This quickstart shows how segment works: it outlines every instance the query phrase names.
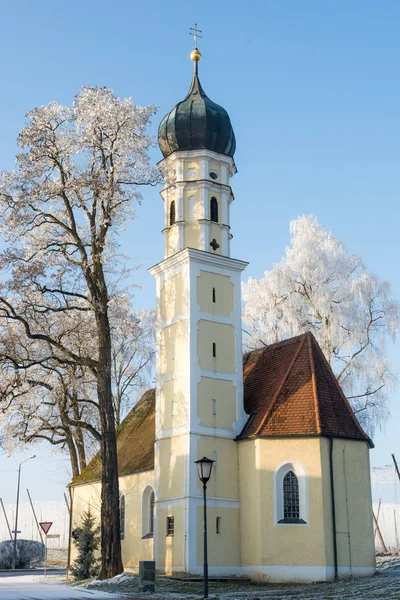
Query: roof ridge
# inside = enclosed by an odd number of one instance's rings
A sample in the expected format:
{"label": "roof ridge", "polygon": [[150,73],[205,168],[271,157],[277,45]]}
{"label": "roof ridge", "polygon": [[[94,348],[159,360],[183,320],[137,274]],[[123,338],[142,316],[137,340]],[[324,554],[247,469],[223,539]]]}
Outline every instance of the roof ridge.
{"label": "roof ridge", "polygon": [[320,410],[319,403],[318,390],[316,380],[316,375],[314,359],[313,352],[313,340],[314,336],[311,332],[307,332],[307,339],[309,355],[312,383],[316,420],[317,430],[320,435],[322,433],[321,420]]}
{"label": "roof ridge", "polygon": [[293,344],[297,342],[302,338],[306,337],[310,332],[306,332],[280,341],[265,345],[259,348],[255,348],[243,354],[243,358],[247,357],[253,353],[258,352],[263,352],[273,350],[277,348]]}
{"label": "roof ridge", "polygon": [[336,388],[348,411],[352,419],[362,436],[369,441],[369,443],[373,445],[372,441],[368,435],[363,429],[360,424],[351,407],[349,402],[346,397],[335,375],[330,364],[321,348],[318,343],[312,335],[315,341],[314,346],[321,356],[323,361],[334,381]]}
{"label": "roof ridge", "polygon": [[294,365],[307,338],[305,333],[303,336],[299,336],[297,337],[303,337],[303,339],[295,353],[295,354],[281,383],[276,393],[270,406],[266,412],[260,424],[257,428],[255,435],[257,436],[265,425],[268,420],[283,388],[283,387],[287,380]]}

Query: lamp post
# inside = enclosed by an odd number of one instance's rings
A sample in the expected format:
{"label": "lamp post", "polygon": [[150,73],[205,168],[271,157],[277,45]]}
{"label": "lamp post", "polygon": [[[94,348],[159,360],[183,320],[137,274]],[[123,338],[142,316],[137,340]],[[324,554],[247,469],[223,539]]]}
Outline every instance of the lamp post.
{"label": "lamp post", "polygon": [[203,484],[204,511],[203,515],[204,537],[204,598],[208,598],[208,568],[207,545],[207,518],[206,495],[206,491],[207,483],[211,477],[211,473],[213,464],[213,460],[203,456],[203,458],[194,462],[197,466],[198,474],[200,480]]}
{"label": "lamp post", "polygon": [[14,533],[13,556],[12,564],[12,568],[15,569],[16,567],[16,552],[17,538],[18,520],[19,498],[20,483],[21,467],[27,461],[36,457],[35,455],[34,455],[22,461],[19,465],[18,474],[17,492],[16,507],[15,524]]}

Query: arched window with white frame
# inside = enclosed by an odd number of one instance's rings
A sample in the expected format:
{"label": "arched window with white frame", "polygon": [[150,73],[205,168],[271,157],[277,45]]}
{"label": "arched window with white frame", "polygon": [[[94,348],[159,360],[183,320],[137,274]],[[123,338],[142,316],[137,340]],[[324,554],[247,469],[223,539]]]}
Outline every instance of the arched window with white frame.
{"label": "arched window with white frame", "polygon": [[275,472],[275,525],[305,525],[309,523],[308,498],[308,478],[306,470],[304,466],[296,461],[291,461],[283,464],[278,467]]}
{"label": "arched window with white frame", "polygon": [[150,538],[153,537],[155,524],[155,495],[152,486],[148,485],[144,490],[142,496],[142,539]]}

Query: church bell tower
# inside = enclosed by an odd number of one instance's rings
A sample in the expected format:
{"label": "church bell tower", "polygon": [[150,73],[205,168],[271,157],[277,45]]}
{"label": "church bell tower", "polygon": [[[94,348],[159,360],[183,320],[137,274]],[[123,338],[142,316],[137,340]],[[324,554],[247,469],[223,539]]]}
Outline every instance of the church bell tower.
{"label": "church bell tower", "polygon": [[235,137],[228,113],[207,97],[199,81],[198,68],[201,54],[196,46],[190,55],[195,67],[188,95],[164,117],[159,128],[158,139],[163,158],[160,165],[165,184],[161,194],[164,204],[164,260],[149,270],[156,280],[157,308],[157,358],[155,468],[156,522],[154,536],[154,552],[158,571],[168,573],[201,574],[203,561],[202,511],[203,507],[202,490],[194,462],[205,455],[215,462],[208,488],[209,573],[230,575],[240,563],[240,544],[237,436],[247,420],[243,407],[242,343],[241,326],[241,273],[248,263],[230,257],[231,230],[230,223],[230,207],[234,197],[229,183],[236,171],[234,159]]}

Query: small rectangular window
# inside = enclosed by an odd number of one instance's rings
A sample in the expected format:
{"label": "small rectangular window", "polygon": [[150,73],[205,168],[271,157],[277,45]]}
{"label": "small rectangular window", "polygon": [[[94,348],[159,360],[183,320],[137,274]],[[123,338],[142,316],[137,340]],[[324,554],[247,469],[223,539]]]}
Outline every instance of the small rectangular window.
{"label": "small rectangular window", "polygon": [[213,354],[214,359],[216,356],[216,344],[217,343],[213,342],[212,350]]}
{"label": "small rectangular window", "polygon": [[212,399],[212,414],[215,415],[216,415],[216,399]]}
{"label": "small rectangular window", "polygon": [[175,344],[172,344],[171,349],[171,356],[172,360],[175,360]]}
{"label": "small rectangular window", "polygon": [[172,399],[171,404],[171,416],[174,416],[174,402]]}
{"label": "small rectangular window", "polygon": [[216,290],[214,286],[212,289],[212,299],[213,303],[216,303]]}
{"label": "small rectangular window", "polygon": [[216,467],[217,467],[217,454],[214,450],[213,455],[213,466]]}
{"label": "small rectangular window", "polygon": [[174,518],[173,516],[169,516],[166,520],[166,535],[169,536],[174,536]]}
{"label": "small rectangular window", "polygon": [[221,534],[221,517],[216,517],[216,534]]}

